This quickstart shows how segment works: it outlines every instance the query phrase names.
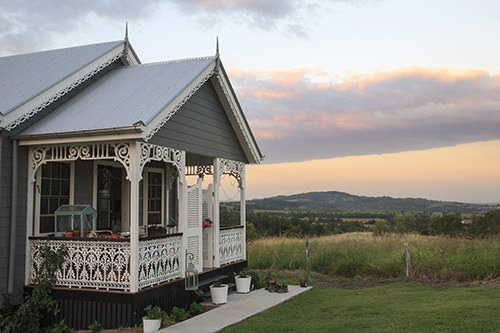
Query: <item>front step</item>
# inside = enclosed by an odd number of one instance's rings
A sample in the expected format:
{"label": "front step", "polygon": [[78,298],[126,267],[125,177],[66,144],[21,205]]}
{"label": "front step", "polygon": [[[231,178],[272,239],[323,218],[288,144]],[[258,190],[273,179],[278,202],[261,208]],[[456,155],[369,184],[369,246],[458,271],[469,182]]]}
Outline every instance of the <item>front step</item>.
{"label": "front step", "polygon": [[235,289],[236,286],[234,282],[225,283],[224,280],[228,280],[230,276],[226,275],[218,275],[213,277],[199,281],[198,288],[195,292],[196,295],[204,299],[204,300],[208,300],[211,298],[210,291],[210,285],[214,284],[216,282],[220,281],[223,283],[228,284],[228,291],[236,290]]}

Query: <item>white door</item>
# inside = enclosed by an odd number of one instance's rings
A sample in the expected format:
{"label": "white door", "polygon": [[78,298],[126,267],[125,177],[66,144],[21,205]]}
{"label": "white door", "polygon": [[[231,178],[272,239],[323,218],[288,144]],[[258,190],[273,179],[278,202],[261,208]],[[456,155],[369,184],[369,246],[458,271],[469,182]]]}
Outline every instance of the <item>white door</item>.
{"label": "white door", "polygon": [[[202,182],[200,177],[196,185],[188,187],[187,196],[187,225],[185,226],[184,233],[186,238],[187,244],[186,246],[187,252],[193,254],[193,259],[192,261],[199,273],[202,272],[203,268],[202,255]],[[189,258],[187,262],[189,264]]]}

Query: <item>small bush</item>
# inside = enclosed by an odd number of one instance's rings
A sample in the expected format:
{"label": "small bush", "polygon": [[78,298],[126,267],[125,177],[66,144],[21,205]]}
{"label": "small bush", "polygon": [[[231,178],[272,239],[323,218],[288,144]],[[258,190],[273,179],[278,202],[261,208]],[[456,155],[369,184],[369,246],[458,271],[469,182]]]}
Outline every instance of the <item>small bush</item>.
{"label": "small bush", "polygon": [[189,311],[192,315],[196,315],[204,312],[202,305],[198,303],[194,302],[190,305]]}
{"label": "small bush", "polygon": [[171,311],[170,318],[172,321],[177,322],[183,321],[187,319],[188,316],[184,308],[180,308],[176,306],[174,306]]}
{"label": "small bush", "polygon": [[168,316],[166,312],[162,310],[159,306],[154,306],[151,304],[144,308],[145,316],[146,317],[149,319],[166,319]]}
{"label": "small bush", "polygon": [[59,322],[60,323],[55,323],[53,327],[50,331],[52,333],[66,333],[70,331],[70,327],[64,323],[64,319]]}
{"label": "small bush", "polygon": [[103,328],[101,324],[96,320],[92,323],[92,324],[88,326],[88,330],[89,329],[93,332],[99,332],[103,330]]}
{"label": "small bush", "polygon": [[252,283],[253,283],[255,289],[260,289],[265,287],[265,285],[261,280],[259,273],[255,271],[248,271],[248,275],[250,275],[252,279]]}

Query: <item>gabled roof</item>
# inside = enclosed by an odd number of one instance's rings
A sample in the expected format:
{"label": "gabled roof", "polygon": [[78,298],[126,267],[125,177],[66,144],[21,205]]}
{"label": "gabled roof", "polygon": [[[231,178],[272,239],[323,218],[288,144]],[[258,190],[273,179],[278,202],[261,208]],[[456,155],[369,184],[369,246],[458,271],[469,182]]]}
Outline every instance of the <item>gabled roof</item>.
{"label": "gabled roof", "polygon": [[0,57],[0,129],[13,130],[75,89],[83,86],[88,80],[104,70],[111,68],[113,64],[138,64],[140,61],[126,38],[125,40],[67,48],[5,57]]}
{"label": "gabled roof", "polygon": [[[242,148],[250,163],[260,163],[263,157],[254,138],[224,69],[217,56],[126,66],[113,69],[52,111],[15,136],[29,145],[41,140],[46,144],[55,140],[69,140],[75,142],[83,137],[85,141],[111,139],[142,139],[148,142],[155,134],[206,81],[211,80],[221,101]],[[127,41],[86,46],[92,49],[100,45],[116,46],[123,42],[126,47],[120,47],[111,53],[106,53],[107,58],[101,57],[100,62],[112,56],[106,63],[124,55],[129,47]],[[81,60],[74,66],[80,66],[85,62]],[[17,123],[25,121],[22,117]],[[99,51],[106,52],[106,47]],[[68,66],[66,73],[71,72]],[[61,78],[62,74],[56,76]]]}
{"label": "gabled roof", "polygon": [[123,67],[111,72],[26,130],[21,135],[37,135],[122,128],[138,125],[147,125],[181,93],[192,82],[210,65],[214,63],[215,57],[200,58]]}
{"label": "gabled roof", "polygon": [[105,43],[88,45],[12,56],[0,57],[0,72],[2,78],[0,82],[0,114],[5,115],[20,105],[38,95],[90,63],[96,59],[124,42],[122,41],[114,41]]}

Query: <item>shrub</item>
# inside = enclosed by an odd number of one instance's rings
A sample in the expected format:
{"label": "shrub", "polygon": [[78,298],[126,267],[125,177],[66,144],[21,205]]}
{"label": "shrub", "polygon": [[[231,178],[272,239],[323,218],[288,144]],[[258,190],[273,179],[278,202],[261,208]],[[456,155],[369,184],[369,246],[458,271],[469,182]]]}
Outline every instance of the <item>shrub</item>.
{"label": "shrub", "polygon": [[151,319],[166,319],[168,316],[166,312],[162,310],[159,306],[154,306],[151,304],[144,308],[145,316],[146,318]]}
{"label": "shrub", "polygon": [[194,302],[190,305],[189,311],[192,315],[196,315],[204,312],[204,310],[201,304]]}
{"label": "shrub", "polygon": [[59,312],[58,303],[51,295],[53,287],[57,280],[56,273],[62,265],[69,251],[63,246],[54,251],[49,246],[40,248],[41,265],[39,269],[37,277],[33,280],[34,286],[31,295],[28,296],[25,302],[19,306],[19,308],[8,317],[1,320],[5,323],[4,332],[36,332],[40,331],[40,324],[41,320],[46,314],[51,312],[56,315]]}
{"label": "shrub", "polygon": [[88,330],[89,329],[93,332],[98,332],[102,330],[103,330],[103,328],[101,324],[96,320],[95,320],[92,324],[88,326]]}
{"label": "shrub", "polygon": [[188,316],[184,308],[180,308],[176,306],[174,306],[171,311],[170,318],[172,321],[177,322],[183,321],[187,319]]}
{"label": "shrub", "polygon": [[59,322],[60,323],[55,323],[53,327],[50,332],[53,333],[66,333],[70,331],[70,327],[64,323],[64,319]]}

